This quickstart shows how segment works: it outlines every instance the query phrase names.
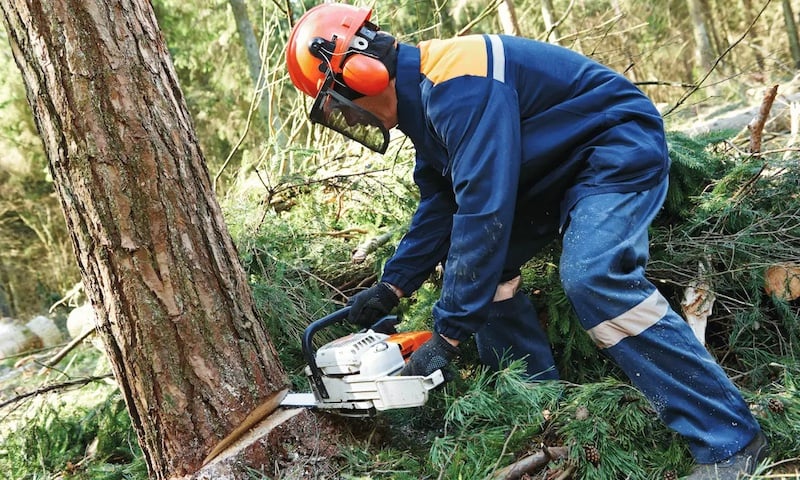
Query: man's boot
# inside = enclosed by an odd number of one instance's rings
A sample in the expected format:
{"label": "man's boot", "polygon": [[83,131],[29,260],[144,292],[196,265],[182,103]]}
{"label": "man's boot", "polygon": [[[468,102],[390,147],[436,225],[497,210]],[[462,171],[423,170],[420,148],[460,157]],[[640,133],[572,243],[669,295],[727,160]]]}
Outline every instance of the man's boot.
{"label": "man's boot", "polygon": [[763,433],[759,432],[753,440],[743,449],[738,453],[727,459],[713,464],[699,464],[689,476],[685,477],[688,480],[737,480],[753,473],[758,465],[766,456],[768,448],[767,441]]}

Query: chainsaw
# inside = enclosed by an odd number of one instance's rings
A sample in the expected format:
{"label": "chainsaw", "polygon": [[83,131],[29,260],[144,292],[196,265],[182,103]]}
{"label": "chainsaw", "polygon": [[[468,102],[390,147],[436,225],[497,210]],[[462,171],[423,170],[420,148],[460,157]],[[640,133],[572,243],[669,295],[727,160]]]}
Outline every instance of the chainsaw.
{"label": "chainsaw", "polygon": [[369,417],[379,411],[420,406],[427,402],[428,392],[444,382],[443,372],[439,369],[428,376],[398,376],[410,355],[433,335],[430,331],[396,332],[394,327],[399,321],[396,316],[385,316],[368,329],[336,339],[315,350],[313,339],[320,330],[343,321],[347,318],[350,307],[346,307],[307,325],[302,340],[302,351],[307,364],[304,370],[312,391],[308,393],[288,393],[279,404],[284,407],[316,408],[351,417]]}

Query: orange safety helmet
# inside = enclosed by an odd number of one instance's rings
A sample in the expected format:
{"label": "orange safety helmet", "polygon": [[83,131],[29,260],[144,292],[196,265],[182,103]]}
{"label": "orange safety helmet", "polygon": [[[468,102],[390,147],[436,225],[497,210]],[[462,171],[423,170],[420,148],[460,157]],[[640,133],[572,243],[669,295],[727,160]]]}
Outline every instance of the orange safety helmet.
{"label": "orange safety helmet", "polygon": [[390,73],[380,59],[366,52],[370,41],[375,37],[378,27],[369,21],[372,9],[332,3],[318,5],[305,13],[292,29],[287,46],[286,57],[288,71],[292,82],[299,90],[312,97],[317,96],[329,74],[358,94],[368,96],[377,95],[389,85]]}

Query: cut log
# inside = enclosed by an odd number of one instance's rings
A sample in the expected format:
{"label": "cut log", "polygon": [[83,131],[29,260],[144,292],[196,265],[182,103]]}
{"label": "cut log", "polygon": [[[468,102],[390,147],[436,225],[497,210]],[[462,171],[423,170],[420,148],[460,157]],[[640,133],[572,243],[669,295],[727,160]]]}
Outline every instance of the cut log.
{"label": "cut log", "polygon": [[51,318],[38,315],[25,324],[17,320],[7,317],[0,320],[0,358],[8,357],[29,351],[59,344],[63,337]]}
{"label": "cut log", "polygon": [[794,300],[800,297],[800,265],[792,264],[779,264],[768,267],[765,273],[765,290],[767,294],[772,295],[780,299],[788,301]]}
{"label": "cut log", "polygon": [[96,324],[94,310],[90,303],[87,302],[73,309],[69,314],[66,322],[67,330],[71,338],[78,338],[83,336],[86,332],[95,328]]}

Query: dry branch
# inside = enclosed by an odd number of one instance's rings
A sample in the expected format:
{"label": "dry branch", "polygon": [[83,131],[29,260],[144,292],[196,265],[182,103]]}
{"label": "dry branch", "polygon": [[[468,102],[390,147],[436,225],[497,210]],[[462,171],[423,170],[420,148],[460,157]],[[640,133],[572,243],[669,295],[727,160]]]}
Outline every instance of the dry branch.
{"label": "dry branch", "polygon": [[84,331],[81,335],[74,339],[60,351],[55,355],[40,369],[39,374],[43,374],[47,370],[53,367],[61,360],[73,349],[90,335],[96,331],[96,328],[91,328]]}
{"label": "dry branch", "polygon": [[392,232],[387,232],[370,238],[358,245],[351,257],[351,261],[357,264],[363,262],[369,254],[374,252],[381,246],[387,243],[392,238],[393,234]]}
{"label": "dry branch", "polygon": [[470,21],[467,25],[462,28],[457,32],[456,36],[463,36],[469,34],[474,26],[478,24],[482,20],[495,12],[505,0],[495,0],[485,7],[483,11],[474,19]]}
{"label": "dry branch", "polygon": [[492,478],[495,480],[515,480],[520,478],[524,475],[534,471],[542,467],[552,460],[567,458],[568,454],[568,447],[543,447],[543,449],[528,456],[524,457],[516,462],[496,472]]}
{"label": "dry branch", "polygon": [[359,228],[348,228],[348,229],[333,231],[329,231],[317,233],[316,235],[323,236],[328,236],[336,238],[350,238],[358,234],[365,234],[369,232],[365,229]]}
{"label": "dry branch", "polygon": [[767,120],[776,96],[777,95],[778,85],[774,85],[765,92],[760,108],[756,116],[750,122],[747,127],[750,132],[750,140],[749,147],[750,153],[757,153],[761,150],[763,130]]}
{"label": "dry branch", "polygon": [[59,383],[49,384],[32,391],[21,394],[0,403],[0,408],[17,403],[25,399],[43,394],[51,391],[60,390],[72,387],[85,385],[90,383],[107,379],[113,377],[112,372],[104,375],[81,378]]}
{"label": "dry branch", "polygon": [[[774,85],[772,88],[765,92],[763,101],[757,115],[748,125],[748,129],[751,133],[750,138],[750,155],[757,155],[760,151],[763,128],[769,114],[777,92],[778,85]],[[760,168],[751,178],[746,181],[732,197],[735,200],[739,200],[747,194],[761,176],[767,166],[767,161],[765,158]]]}

